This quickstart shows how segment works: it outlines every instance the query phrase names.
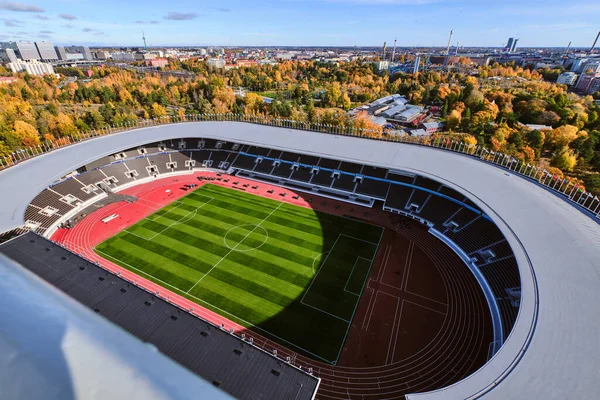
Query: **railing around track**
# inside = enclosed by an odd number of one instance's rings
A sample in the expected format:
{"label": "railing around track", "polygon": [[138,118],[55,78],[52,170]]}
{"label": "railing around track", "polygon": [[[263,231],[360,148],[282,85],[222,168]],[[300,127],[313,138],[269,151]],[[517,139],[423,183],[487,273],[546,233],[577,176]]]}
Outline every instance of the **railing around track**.
{"label": "railing around track", "polygon": [[400,135],[395,131],[387,131],[382,134],[372,130],[304,122],[284,119],[279,119],[233,114],[193,114],[182,117],[170,116],[150,119],[92,130],[62,137],[54,141],[46,141],[36,146],[18,149],[9,156],[0,158],[0,170],[7,168],[26,160],[53,150],[94,138],[113,134],[137,128],[185,122],[215,121],[240,122],[311,131],[330,134],[366,138],[376,140],[411,144],[431,147],[464,154],[474,157],[501,167],[511,172],[530,179],[573,202],[582,209],[600,219],[600,199],[596,196],[583,190],[577,182],[554,175],[543,169],[503,153],[489,150],[482,146],[467,143],[442,137],[414,137],[406,135]]}

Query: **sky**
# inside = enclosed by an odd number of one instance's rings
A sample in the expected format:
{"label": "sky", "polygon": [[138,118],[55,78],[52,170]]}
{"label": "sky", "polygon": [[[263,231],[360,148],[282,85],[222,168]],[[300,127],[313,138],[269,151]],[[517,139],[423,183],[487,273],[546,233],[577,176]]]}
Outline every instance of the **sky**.
{"label": "sky", "polygon": [[452,45],[503,47],[509,37],[520,38],[519,47],[566,47],[570,40],[573,47],[590,47],[600,28],[600,1],[558,0],[355,0],[185,0],[181,1],[131,0],[44,0],[0,1],[0,40],[45,40],[60,44],[79,44],[113,46],[143,46],[142,30],[150,46],[188,45],[205,46],[381,46],[385,40],[391,47],[395,38],[400,46],[446,46],[450,29],[454,31]]}

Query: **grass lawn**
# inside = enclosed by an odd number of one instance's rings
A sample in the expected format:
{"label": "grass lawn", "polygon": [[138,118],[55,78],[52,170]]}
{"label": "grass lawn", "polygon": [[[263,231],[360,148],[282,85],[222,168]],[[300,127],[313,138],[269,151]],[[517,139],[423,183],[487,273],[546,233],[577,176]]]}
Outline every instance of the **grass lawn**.
{"label": "grass lawn", "polygon": [[383,228],[350,219],[332,215],[227,188],[209,184],[202,187],[98,245],[94,250],[100,255],[154,282],[296,351],[330,363],[337,361],[381,238]]}

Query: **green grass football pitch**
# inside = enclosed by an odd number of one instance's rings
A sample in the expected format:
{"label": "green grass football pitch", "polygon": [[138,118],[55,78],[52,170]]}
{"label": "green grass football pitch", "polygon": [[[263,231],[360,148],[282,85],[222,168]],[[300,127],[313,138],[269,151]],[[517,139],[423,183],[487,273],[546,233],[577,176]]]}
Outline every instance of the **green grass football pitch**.
{"label": "green grass football pitch", "polygon": [[161,209],[143,220],[98,245],[94,250],[100,255],[235,322],[247,327],[293,350],[332,363],[337,362],[360,296],[363,290],[383,232],[381,227],[214,185],[204,185],[199,189]]}

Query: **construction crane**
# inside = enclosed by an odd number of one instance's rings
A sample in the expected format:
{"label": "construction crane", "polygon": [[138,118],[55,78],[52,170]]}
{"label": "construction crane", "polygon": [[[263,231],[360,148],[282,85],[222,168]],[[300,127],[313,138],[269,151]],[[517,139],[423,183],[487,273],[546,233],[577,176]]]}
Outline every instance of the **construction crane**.
{"label": "construction crane", "polygon": [[566,57],[568,56],[570,49],[571,45],[571,41],[570,41],[566,49],[565,56]]}
{"label": "construction crane", "polygon": [[453,33],[453,29],[452,31],[451,29],[449,37],[446,51],[446,55],[449,55],[450,46]]}
{"label": "construction crane", "polygon": [[589,51],[590,54],[592,54],[595,47],[597,43],[600,36],[600,31],[599,31],[594,41],[592,46]]}

